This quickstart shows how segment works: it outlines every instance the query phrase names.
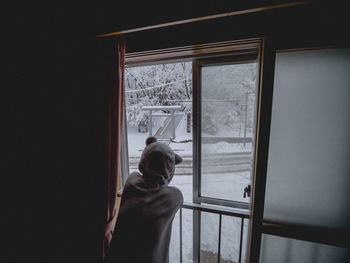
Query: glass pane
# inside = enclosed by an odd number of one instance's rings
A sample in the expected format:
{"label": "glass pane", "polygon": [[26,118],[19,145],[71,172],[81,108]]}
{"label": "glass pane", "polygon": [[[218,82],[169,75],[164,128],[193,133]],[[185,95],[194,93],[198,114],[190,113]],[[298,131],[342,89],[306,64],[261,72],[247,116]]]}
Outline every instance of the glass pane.
{"label": "glass pane", "polygon": [[[192,202],[192,193],[193,189],[192,182],[192,107],[192,62],[180,62],[178,63],[171,63],[137,67],[129,67],[125,68],[125,97],[127,128],[129,172],[139,172],[138,167],[140,157],[145,146],[145,141],[148,136],[155,136],[160,141],[168,145],[183,158],[183,162],[176,166],[175,173],[171,185],[180,189],[184,197],[185,202]],[[173,106],[178,107],[172,116],[171,110],[164,108],[169,106]],[[145,110],[144,106],[153,109],[151,110]]]}
{"label": "glass pane", "polygon": [[[182,62],[178,63],[171,63],[138,67],[129,67],[125,69],[125,95],[128,149],[128,160],[129,172],[139,172],[138,166],[142,152],[145,146],[145,141],[148,136],[155,136],[160,141],[168,145],[183,158],[183,162],[176,166],[175,173],[170,185],[176,187],[181,190],[185,202],[192,202],[192,193],[193,189],[192,178],[192,87],[192,62]],[[193,263],[193,210],[183,209],[183,217],[182,245],[183,253],[182,258],[184,263]],[[170,249],[169,252],[169,259],[170,263],[180,262],[180,236],[179,211],[173,221]],[[170,111],[163,107],[178,106],[173,116]],[[145,106],[150,107],[154,107],[152,111],[144,110]]]}
{"label": "glass pane", "polygon": [[336,263],[348,263],[350,260],[350,249],[341,248],[310,242],[281,237],[279,237],[263,234],[262,239],[260,257],[260,261],[258,262],[265,263]]}
{"label": "glass pane", "polygon": [[258,78],[258,63],[245,63],[243,64],[217,65],[207,65],[200,68],[201,96],[201,196],[244,202],[251,202],[249,197],[244,198],[244,188],[251,184],[251,176],[254,147],[255,121],[256,119],[256,97]]}
{"label": "glass pane", "polygon": [[271,220],[328,227],[350,227],[350,193],[349,189],[350,181],[350,164],[349,160],[350,152],[350,123],[349,119],[350,107],[350,49],[321,49],[315,50],[286,52],[278,53],[276,57],[275,76],[267,179],[264,218]]}

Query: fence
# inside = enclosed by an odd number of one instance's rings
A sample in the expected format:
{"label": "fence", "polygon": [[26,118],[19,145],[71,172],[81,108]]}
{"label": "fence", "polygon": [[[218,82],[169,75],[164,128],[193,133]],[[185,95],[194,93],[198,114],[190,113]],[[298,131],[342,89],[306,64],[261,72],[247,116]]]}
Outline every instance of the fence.
{"label": "fence", "polygon": [[[184,203],[180,208],[179,212],[179,216],[180,240],[179,239],[180,245],[180,255],[179,262],[182,263],[183,261],[183,253],[182,248],[183,244],[183,228],[182,217],[183,217],[182,213],[183,209],[188,209],[193,211],[210,213],[219,215],[219,228],[218,243],[218,247],[217,262],[220,263],[220,259],[221,257],[220,253],[221,249],[221,243],[222,221],[222,215],[229,216],[239,218],[241,219],[240,236],[239,249],[239,253],[238,262],[241,263],[242,261],[242,256],[243,236],[244,220],[250,218],[250,211],[238,210],[237,209],[217,207],[199,204],[189,203]],[[200,259],[200,247],[201,246],[197,245],[198,249],[194,249],[193,253],[198,260],[199,263]],[[197,253],[197,255],[194,254]]]}

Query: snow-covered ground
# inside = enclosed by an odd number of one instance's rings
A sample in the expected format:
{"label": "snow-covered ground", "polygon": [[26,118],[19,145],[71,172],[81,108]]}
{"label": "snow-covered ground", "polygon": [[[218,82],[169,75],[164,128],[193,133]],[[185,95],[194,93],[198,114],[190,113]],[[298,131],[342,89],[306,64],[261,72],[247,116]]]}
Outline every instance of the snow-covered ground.
{"label": "snow-covered ground", "polygon": [[[228,216],[223,216],[222,221],[221,252],[221,257],[225,260],[234,262],[238,262],[240,238],[241,219]],[[217,254],[218,244],[218,234],[219,216],[214,214],[202,213],[201,222],[201,250],[210,251]],[[214,193],[219,191],[234,194],[236,200],[244,202],[242,191],[241,191],[249,180],[249,172],[242,172],[240,177],[234,177],[230,174],[220,175],[219,180],[211,184],[211,188]],[[183,216],[182,220],[183,226],[183,242],[182,246],[183,252],[183,262],[192,262],[193,254],[193,214],[191,210],[183,209]],[[179,262],[180,254],[180,232],[179,213],[178,211],[173,223],[171,244],[170,247],[170,263],[175,263]],[[183,193],[185,200],[192,200],[192,176],[174,176],[170,185],[178,187]],[[245,259],[245,255],[249,221],[245,219],[244,226],[244,234],[242,259]]]}
{"label": "snow-covered ground", "polygon": [[[181,121],[176,129],[176,135],[175,142],[170,143],[169,146],[177,153],[181,155],[192,156],[193,152],[192,142],[185,143],[181,143],[181,141],[192,140],[192,128],[190,133],[186,133],[186,118],[184,117]],[[202,153],[205,154],[228,153],[240,152],[251,151],[252,143],[246,143],[245,147],[242,143],[229,143],[222,141],[214,144],[202,144]],[[145,146],[145,141],[149,134],[148,132],[144,133],[138,132],[136,127],[129,126],[127,127],[128,145],[128,149],[129,157],[140,157]],[[159,123],[158,126],[153,127],[153,135],[159,127]],[[211,135],[203,134],[204,136],[209,137],[214,137]],[[247,137],[251,136],[251,131],[247,133]],[[215,137],[226,137],[221,134]]]}

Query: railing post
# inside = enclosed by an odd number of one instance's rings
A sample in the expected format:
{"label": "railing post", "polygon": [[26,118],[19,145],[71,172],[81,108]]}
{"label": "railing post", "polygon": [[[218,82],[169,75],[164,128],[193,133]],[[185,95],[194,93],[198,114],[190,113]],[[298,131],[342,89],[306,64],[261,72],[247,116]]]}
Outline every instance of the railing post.
{"label": "railing post", "polygon": [[180,207],[180,216],[179,214],[180,218],[180,263],[182,263],[182,207]]}
{"label": "railing post", "polygon": [[[193,218],[194,222],[193,227],[193,263],[200,263],[200,244],[201,236],[200,238],[201,230],[201,212],[211,213],[219,215],[219,228],[218,249],[218,253],[217,257],[219,263],[221,259],[221,247],[222,225],[222,217],[223,215],[242,219],[241,220],[240,247],[239,254],[239,262],[242,263],[243,232],[244,233],[244,218],[250,218],[250,213],[247,211],[240,211],[231,209],[223,208],[218,208],[200,204],[192,203],[183,203],[181,208],[189,209],[193,211]],[[181,253],[180,262],[182,262],[182,210],[180,210],[180,227],[181,231],[180,240],[181,245],[180,252]]]}
{"label": "railing post", "polygon": [[242,253],[243,236],[244,224],[244,219],[242,216],[241,221],[241,226],[240,237],[240,241],[239,256],[239,261],[237,262],[241,263]]}
{"label": "railing post", "polygon": [[247,127],[247,119],[248,103],[248,92],[246,92],[245,95],[245,114],[244,129],[244,146],[246,145],[246,141]]}
{"label": "railing post", "polygon": [[222,214],[219,214],[219,230],[218,245],[218,263],[220,263],[220,258],[221,254],[220,256],[221,246],[221,230],[222,218]]}
{"label": "railing post", "polygon": [[201,236],[200,238],[201,232],[200,234],[201,226],[201,212],[196,210],[193,210],[193,262],[196,263],[200,263],[200,242]]}

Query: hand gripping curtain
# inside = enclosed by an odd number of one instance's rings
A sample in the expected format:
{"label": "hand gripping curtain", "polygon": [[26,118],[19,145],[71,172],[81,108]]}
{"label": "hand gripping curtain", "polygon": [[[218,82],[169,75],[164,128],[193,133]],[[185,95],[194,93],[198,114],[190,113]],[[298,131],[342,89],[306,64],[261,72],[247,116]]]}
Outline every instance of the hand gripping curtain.
{"label": "hand gripping curtain", "polygon": [[122,130],[124,114],[124,67],[125,45],[125,41],[118,37],[116,55],[116,62],[112,64],[117,66],[113,68],[114,72],[112,73],[113,79],[109,94],[108,117],[108,155],[107,194],[107,220],[104,228],[103,257],[104,258],[107,252],[111,242],[114,229],[118,212],[117,209],[117,192],[120,169],[119,164],[119,160],[121,152],[122,134]]}

